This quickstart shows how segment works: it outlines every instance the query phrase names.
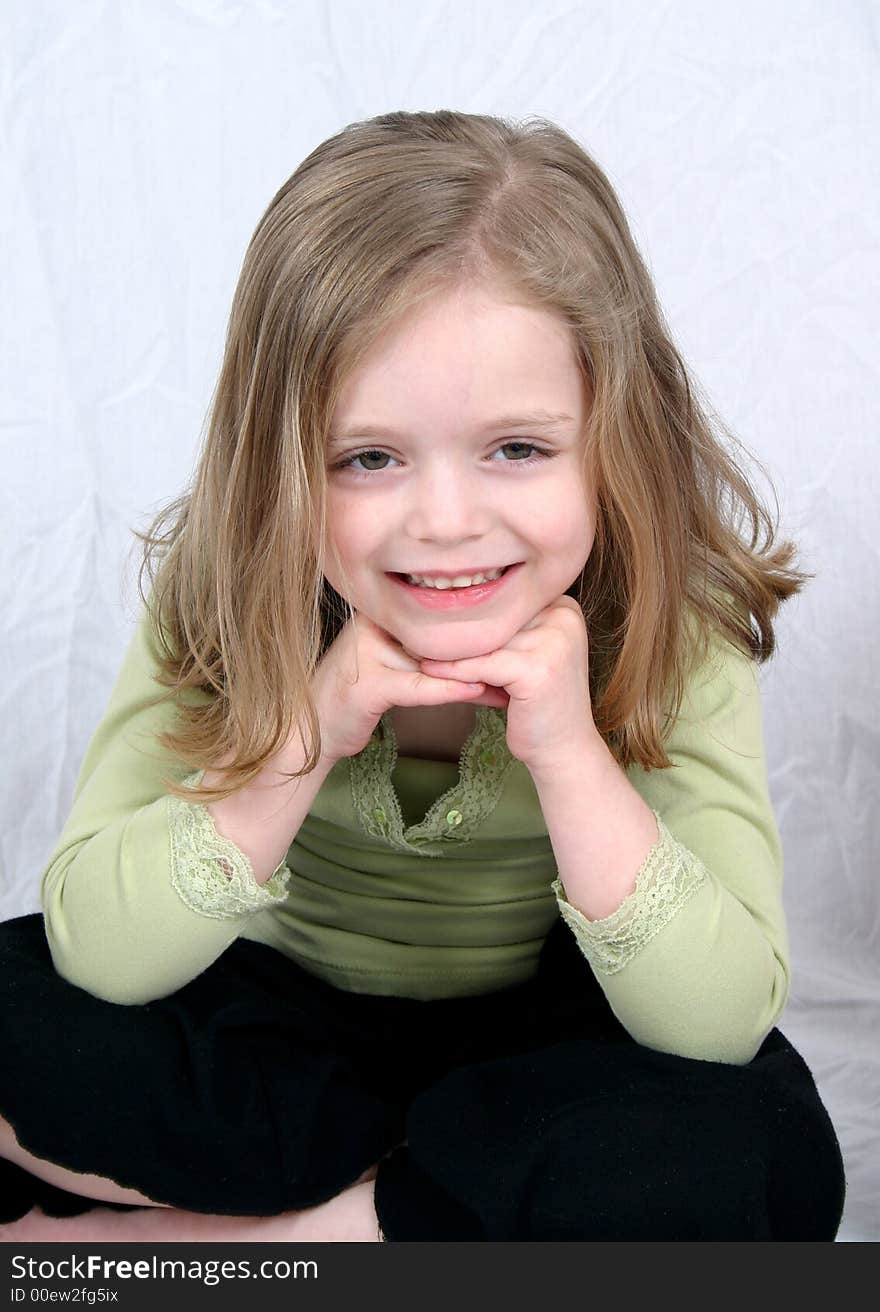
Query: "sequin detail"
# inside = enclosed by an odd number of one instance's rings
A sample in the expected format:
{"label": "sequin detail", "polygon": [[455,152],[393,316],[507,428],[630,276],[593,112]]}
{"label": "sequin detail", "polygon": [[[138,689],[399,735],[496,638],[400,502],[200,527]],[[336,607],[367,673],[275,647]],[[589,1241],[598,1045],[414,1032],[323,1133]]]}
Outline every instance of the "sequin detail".
{"label": "sequin detail", "polygon": [[652,809],[658,824],[659,838],[647,855],[638,872],[635,889],[614,912],[601,920],[591,921],[568,902],[561,882],[558,878],[551,886],[556,895],[562,917],[571,928],[582,952],[596,970],[607,975],[616,974],[673,918],[709,877],[708,869],[695,854],[674,838],[657,811]]}
{"label": "sequin detail", "polygon": [[353,805],[362,827],[372,837],[385,839],[392,847],[421,856],[442,856],[452,843],[467,842],[498,803],[507,773],[516,763],[506,744],[506,712],[501,709],[477,705],[475,727],[462,747],[458,768],[459,780],[432,804],[422,822],[406,828],[392,778],[398,755],[397,739],[388,714],[383,715],[373,737],[360,753],[348,759]]}
{"label": "sequin detail", "polygon": [[[287,887],[291,873],[284,859],[266,883],[261,885],[256,882],[250,860],[234,843],[217,832],[212,815],[204,804],[192,803],[167,795],[171,857],[171,883],[179,897],[191,910],[213,919],[234,919],[251,912],[279,905],[287,900]],[[183,780],[183,786],[198,786],[205,772],[201,769]]]}

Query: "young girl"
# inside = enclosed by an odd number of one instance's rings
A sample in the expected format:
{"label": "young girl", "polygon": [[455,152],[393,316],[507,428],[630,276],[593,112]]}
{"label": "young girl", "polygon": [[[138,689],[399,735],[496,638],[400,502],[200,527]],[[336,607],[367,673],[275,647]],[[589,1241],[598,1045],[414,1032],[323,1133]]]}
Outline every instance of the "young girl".
{"label": "young girl", "polygon": [[245,255],[203,454],[190,492],[172,505],[169,531],[138,536],[162,558],[107,709],[85,753],[70,815],[42,877],[42,912],[0,926],[0,1136],[3,1239],[833,1240],[843,1211],[844,1174],[838,1141],[807,1065],[777,1027],[791,987],[779,837],[768,793],[757,670],[774,652],[773,616],[806,580],[699,403],[608,177],[553,123],[444,112],[390,114],[350,126],[312,151],[271,202]]}

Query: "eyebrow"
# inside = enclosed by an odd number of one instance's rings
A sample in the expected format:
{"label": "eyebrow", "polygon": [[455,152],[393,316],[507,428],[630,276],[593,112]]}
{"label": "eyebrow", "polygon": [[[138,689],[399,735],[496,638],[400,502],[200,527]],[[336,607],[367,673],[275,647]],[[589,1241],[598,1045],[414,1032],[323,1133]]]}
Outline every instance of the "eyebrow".
{"label": "eyebrow", "polygon": [[[526,427],[533,429],[549,430],[568,422],[575,422],[573,417],[565,413],[552,413],[545,410],[536,410],[528,413],[502,415],[481,425],[477,431],[483,433],[500,429]],[[380,439],[384,437],[396,439],[406,438],[406,434],[392,426],[372,423],[350,423],[330,435],[329,444],[332,447],[351,439]]]}

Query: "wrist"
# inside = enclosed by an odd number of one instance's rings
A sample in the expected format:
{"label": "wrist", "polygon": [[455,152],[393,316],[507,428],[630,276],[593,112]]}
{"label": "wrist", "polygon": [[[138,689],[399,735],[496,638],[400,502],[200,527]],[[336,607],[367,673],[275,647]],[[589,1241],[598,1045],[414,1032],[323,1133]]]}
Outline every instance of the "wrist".
{"label": "wrist", "polygon": [[[278,780],[282,773],[289,774],[302,771],[307,761],[307,752],[300,730],[295,727],[285,745],[277,754],[266,762],[266,767]],[[323,736],[313,768],[304,777],[315,775],[323,778],[337,764],[338,758],[326,750],[326,740]],[[315,741],[312,746],[318,746]],[[294,784],[298,780],[291,780]]]}
{"label": "wrist", "polygon": [[612,766],[619,768],[615,757],[597,730],[586,732],[569,744],[545,754],[531,763],[526,763],[536,788],[552,785],[568,775],[574,767],[581,771],[592,768],[602,770]]}

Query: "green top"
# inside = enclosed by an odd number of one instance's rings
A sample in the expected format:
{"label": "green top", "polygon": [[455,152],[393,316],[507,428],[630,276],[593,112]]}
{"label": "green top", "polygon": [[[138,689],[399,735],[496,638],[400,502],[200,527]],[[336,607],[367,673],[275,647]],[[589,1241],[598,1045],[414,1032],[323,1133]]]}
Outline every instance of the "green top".
{"label": "green top", "polygon": [[567,903],[531,775],[505,745],[506,711],[477,706],[477,722],[457,764],[399,756],[390,718],[384,715],[366,749],[332,768],[283,861],[266,885],[256,884],[248,857],[216,830],[207,807],[168,796],[158,780],[163,773],[184,783],[202,779],[159,747],[154,735],[171,724],[174,707],[145,705],[161,688],[149,619],[143,612],[103,717],[88,744],[66,824],[42,875],[41,890],[47,937],[55,967],[64,978],[105,1000],[131,1005],[168,995],[202,972],[239,936],[271,945],[311,973],[344,990],[424,999],[479,994],[533,977],[544,937],[561,913],[618,1018],[638,1043],[681,1055],[740,1064],[749,1062],[785,1007],[791,982],[782,897],[783,853],[768,792],[757,665],[718,635],[705,666],[693,678],[665,746],[674,768],[647,772],[631,766],[626,775],[657,817],[660,837],[639,870],[635,891],[607,918],[591,921]]}

